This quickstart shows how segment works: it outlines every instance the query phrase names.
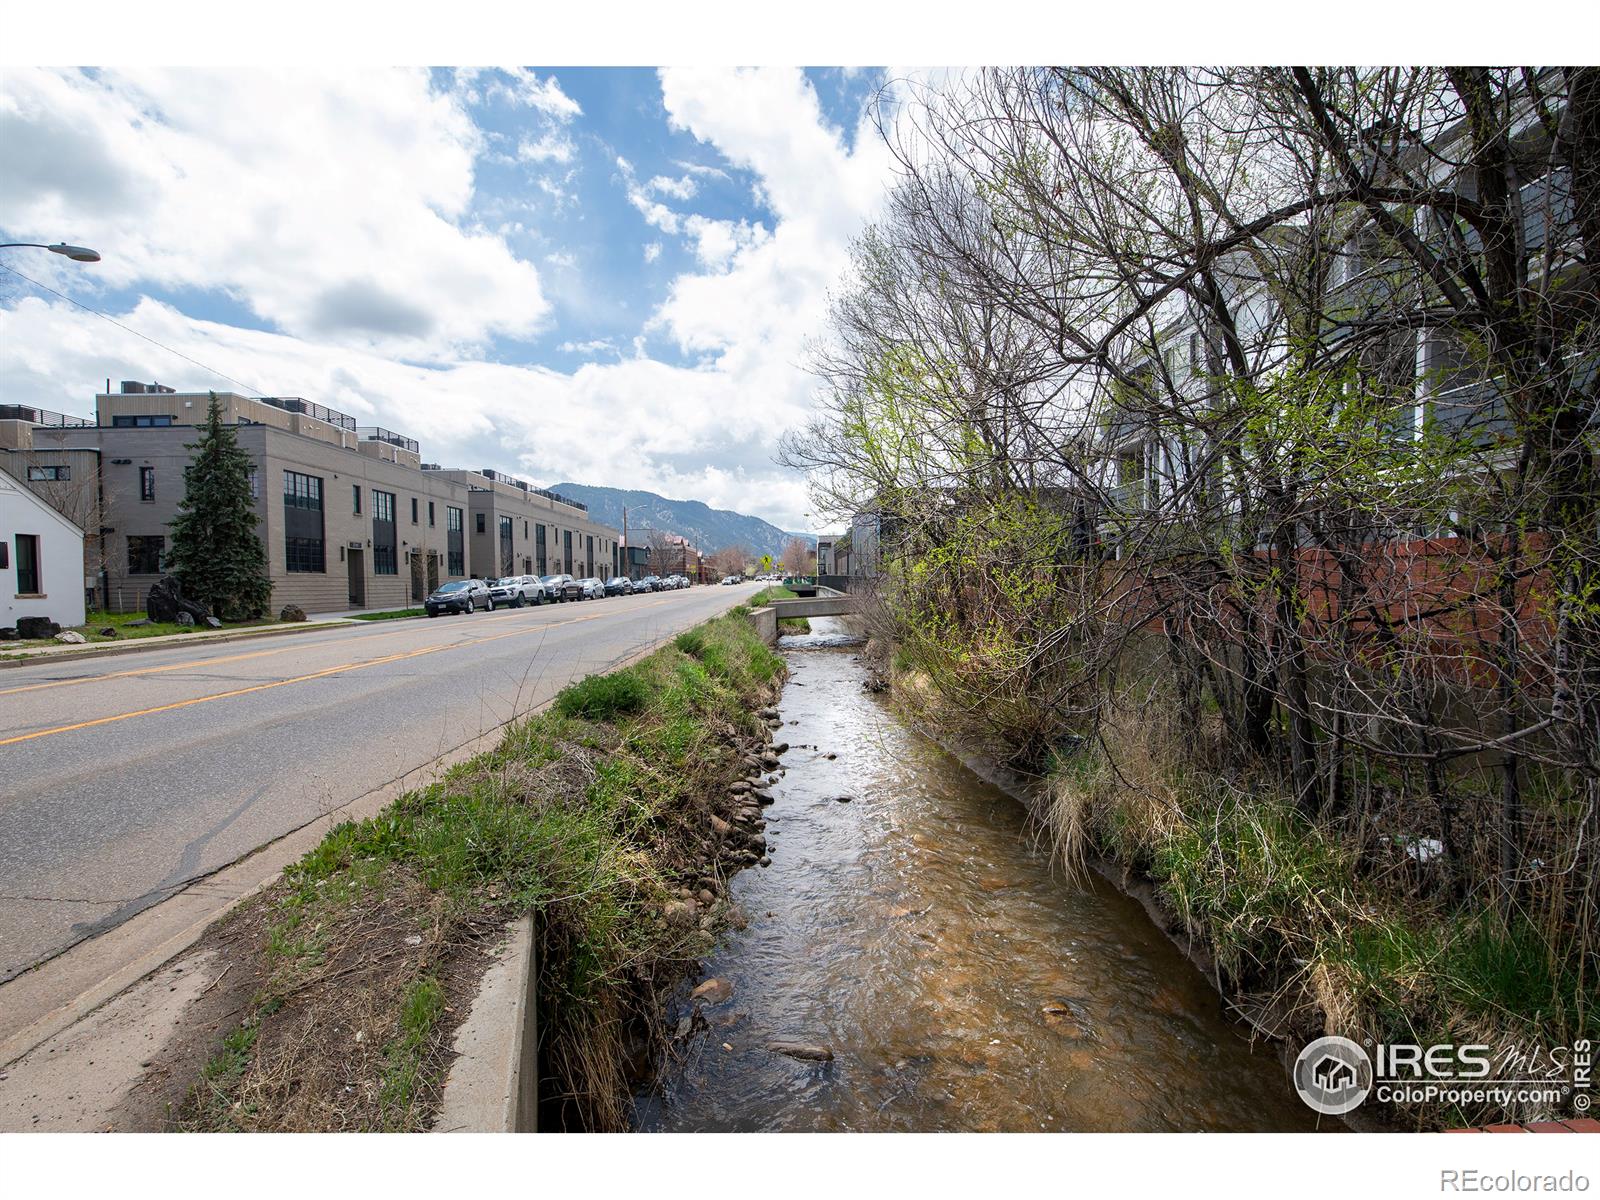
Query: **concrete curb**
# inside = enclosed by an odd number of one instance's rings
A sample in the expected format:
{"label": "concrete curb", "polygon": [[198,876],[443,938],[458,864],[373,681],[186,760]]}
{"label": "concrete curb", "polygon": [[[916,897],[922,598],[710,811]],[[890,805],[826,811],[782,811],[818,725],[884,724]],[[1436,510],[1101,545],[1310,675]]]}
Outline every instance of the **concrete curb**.
{"label": "concrete curb", "polygon": [[281,626],[213,634],[178,634],[131,640],[126,642],[109,642],[68,649],[43,649],[22,652],[21,657],[0,659],[0,669],[23,667],[46,662],[72,661],[183,646],[199,646],[258,638],[296,634],[344,627],[355,622],[349,620],[297,623]]}
{"label": "concrete curb", "polygon": [[511,924],[501,958],[485,974],[466,1020],[458,1029],[454,1041],[455,1057],[446,1079],[440,1110],[434,1121],[432,1132],[537,1132],[538,1087],[537,1050],[537,956],[530,914]]}
{"label": "concrete curb", "polygon": [[[28,1025],[8,1031],[0,1020],[0,1072],[63,1030],[68,1030],[191,947],[218,920],[277,880],[283,869],[311,850],[334,825],[375,815],[407,791],[431,781],[448,768],[498,745],[509,725],[536,715],[553,704],[553,697],[476,736],[435,759],[262,846],[98,936],[73,945],[0,985],[0,1010],[41,1013]],[[517,1038],[517,1045],[479,1053],[492,1061],[518,1061],[514,1105],[497,1129],[531,1130],[537,1117],[536,960],[530,944],[526,971],[509,991],[501,988],[484,1017],[499,1006],[492,1025],[500,1039]],[[669,644],[681,631],[676,631],[600,667],[601,674],[623,669]],[[300,627],[263,632],[300,632]],[[732,608],[704,619],[714,620]]]}

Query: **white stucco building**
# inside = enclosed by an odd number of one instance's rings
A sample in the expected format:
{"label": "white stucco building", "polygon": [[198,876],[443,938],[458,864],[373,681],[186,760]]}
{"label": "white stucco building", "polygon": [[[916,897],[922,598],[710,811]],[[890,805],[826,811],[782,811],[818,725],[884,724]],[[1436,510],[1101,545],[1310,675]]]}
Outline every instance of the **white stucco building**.
{"label": "white stucco building", "polygon": [[20,617],[45,616],[65,627],[85,623],[84,531],[6,473],[0,473],[0,627],[14,627]]}

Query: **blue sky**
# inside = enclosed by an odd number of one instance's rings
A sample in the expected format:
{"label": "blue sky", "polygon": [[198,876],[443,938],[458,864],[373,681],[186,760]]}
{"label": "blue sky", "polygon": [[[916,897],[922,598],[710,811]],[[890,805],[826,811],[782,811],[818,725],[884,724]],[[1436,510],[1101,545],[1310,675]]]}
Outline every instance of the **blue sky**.
{"label": "blue sky", "polygon": [[86,414],[106,377],[301,395],[419,438],[429,461],[513,470],[543,485],[566,480],[650,489],[756,513],[790,529],[807,524],[804,482],[772,463],[778,435],[805,418],[814,384],[802,368],[807,340],[821,333],[827,292],[847,265],[849,242],[874,215],[890,178],[888,156],[869,118],[888,75],[877,70],[560,68],[493,68],[8,70],[0,84],[0,138],[9,166],[0,176],[0,241],[75,241],[99,248],[105,261],[86,268],[49,255],[6,252],[6,264],[214,370],[214,375],[10,275],[0,274],[0,399]]}

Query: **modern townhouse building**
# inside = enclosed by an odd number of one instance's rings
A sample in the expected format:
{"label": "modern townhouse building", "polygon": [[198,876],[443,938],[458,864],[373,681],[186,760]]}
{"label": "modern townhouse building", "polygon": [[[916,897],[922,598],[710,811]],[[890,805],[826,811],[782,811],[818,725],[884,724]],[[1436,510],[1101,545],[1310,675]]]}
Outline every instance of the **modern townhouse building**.
{"label": "modern townhouse building", "polygon": [[[549,545],[616,546],[616,532],[589,521],[584,507],[496,473],[445,470],[422,462],[416,441],[298,397],[255,397],[218,393],[224,422],[235,426],[240,444],[253,460],[251,484],[268,561],[273,611],[292,603],[309,612],[407,606],[446,580],[532,572],[539,561],[531,551],[535,523]],[[13,406],[0,412],[0,466],[86,529],[84,571],[97,580],[98,602],[118,611],[137,609],[162,572],[169,528],[184,494],[184,473],[211,395],[128,381],[98,396],[93,424]],[[508,571],[500,542],[476,535],[479,524],[500,534],[507,520],[520,536]]]}
{"label": "modern townhouse building", "polygon": [[620,560],[618,532],[589,519],[587,506],[493,469],[437,471],[441,478],[466,486],[469,495],[468,524],[469,557],[476,575],[487,578],[518,574],[569,574],[579,577],[616,575]]}

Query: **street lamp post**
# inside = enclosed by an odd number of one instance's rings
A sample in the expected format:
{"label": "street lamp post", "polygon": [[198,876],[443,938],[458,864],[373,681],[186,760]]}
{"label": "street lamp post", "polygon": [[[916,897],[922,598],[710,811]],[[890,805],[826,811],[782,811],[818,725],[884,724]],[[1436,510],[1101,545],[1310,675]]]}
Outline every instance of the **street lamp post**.
{"label": "street lamp post", "polygon": [[88,263],[101,261],[101,257],[98,252],[90,248],[62,243],[52,244],[30,243],[2,243],[0,248],[41,248],[67,257],[75,261]]}

